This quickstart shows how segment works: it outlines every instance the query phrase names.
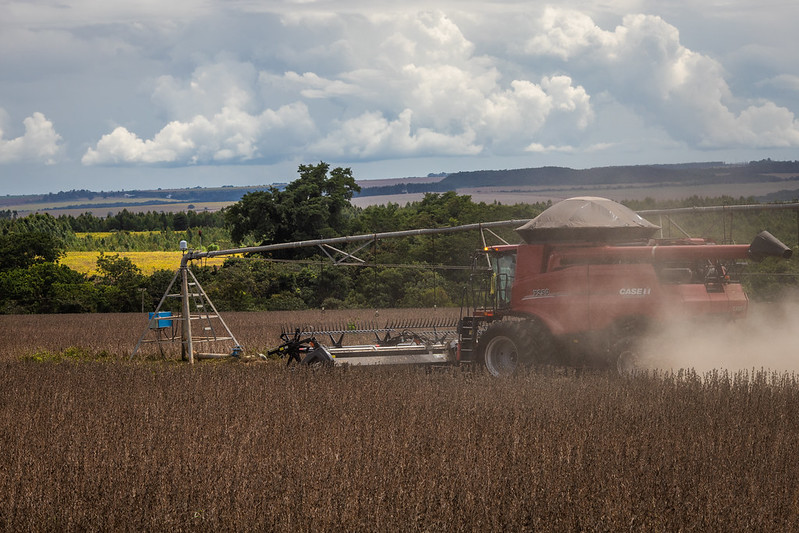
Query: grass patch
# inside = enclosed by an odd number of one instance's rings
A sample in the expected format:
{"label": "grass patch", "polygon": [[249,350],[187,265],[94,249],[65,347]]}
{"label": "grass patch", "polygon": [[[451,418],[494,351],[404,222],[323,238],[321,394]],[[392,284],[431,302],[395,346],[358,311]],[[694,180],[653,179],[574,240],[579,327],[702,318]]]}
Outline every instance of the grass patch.
{"label": "grass patch", "polygon": [[93,352],[84,348],[75,346],[71,346],[59,351],[53,351],[45,349],[26,354],[19,358],[23,361],[42,363],[82,362],[108,361],[118,359],[105,349],[98,352]]}

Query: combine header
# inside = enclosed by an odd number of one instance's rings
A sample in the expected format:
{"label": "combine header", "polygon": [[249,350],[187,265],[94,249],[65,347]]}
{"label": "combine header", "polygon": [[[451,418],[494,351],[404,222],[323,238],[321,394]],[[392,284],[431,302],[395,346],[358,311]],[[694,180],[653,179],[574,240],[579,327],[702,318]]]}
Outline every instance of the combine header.
{"label": "combine header", "polygon": [[[474,263],[468,299],[457,323],[437,322],[350,327],[345,325],[327,328],[284,327],[281,336],[282,344],[270,353],[286,356],[289,363],[324,364],[392,364],[409,363],[479,365],[495,376],[512,374],[525,366],[540,364],[615,367],[624,372],[637,365],[637,341],[653,327],[666,320],[695,320],[705,317],[728,320],[745,318],[748,300],[740,284],[731,275],[737,260],[758,260],[771,256],[789,259],[793,251],[767,232],[760,232],[749,245],[719,245],[704,239],[654,239],[659,228],[624,206],[603,198],[581,197],[558,202],[531,221],[510,221],[432,230],[418,230],[264,246],[237,250],[257,252],[304,246],[328,246],[350,260],[354,255],[332,248],[332,244],[428,233],[452,232],[501,226],[516,226],[522,244],[485,245]],[[234,252],[222,251],[185,254],[181,269],[186,269],[188,260]],[[182,341],[192,359],[191,333]],[[184,317],[184,330],[191,331],[189,320]],[[190,315],[184,296],[185,316]]]}
{"label": "combine header", "polygon": [[[304,364],[324,363],[362,365],[397,364],[443,364],[449,362],[449,348],[457,333],[457,322],[438,319],[428,319],[400,325],[389,323],[381,327],[376,322],[359,326],[351,325],[343,325],[329,329],[316,329],[312,327],[290,329],[284,325],[281,334],[282,345],[269,353],[287,357],[287,365],[294,361]],[[344,342],[347,337],[355,337],[356,344]],[[330,343],[323,344],[317,339],[327,337]],[[357,342],[365,338],[372,342]]]}

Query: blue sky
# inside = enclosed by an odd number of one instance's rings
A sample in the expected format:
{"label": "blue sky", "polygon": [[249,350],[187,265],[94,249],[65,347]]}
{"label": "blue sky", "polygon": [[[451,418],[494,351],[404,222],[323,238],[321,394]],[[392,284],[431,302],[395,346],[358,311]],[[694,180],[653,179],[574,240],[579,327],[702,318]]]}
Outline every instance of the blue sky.
{"label": "blue sky", "polygon": [[266,184],[294,179],[298,164],[322,161],[352,168],[357,179],[417,176],[433,172],[560,165],[581,168],[611,165],[703,161],[741,162],[756,159],[799,159],[799,34],[793,26],[799,18],[799,2],[609,0],[604,2],[470,1],[205,1],[139,2],[3,0],[0,4],[0,182],[3,194],[26,194],[85,188],[96,190]]}

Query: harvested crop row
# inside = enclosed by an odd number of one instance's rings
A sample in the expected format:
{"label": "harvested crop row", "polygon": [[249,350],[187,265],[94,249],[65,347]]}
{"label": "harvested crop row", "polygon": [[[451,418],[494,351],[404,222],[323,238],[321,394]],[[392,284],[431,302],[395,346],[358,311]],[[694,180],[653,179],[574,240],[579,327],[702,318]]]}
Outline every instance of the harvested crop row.
{"label": "harvested crop row", "polygon": [[799,438],[799,386],[794,377],[762,374],[622,378],[608,374],[540,372],[516,379],[499,379],[453,370],[426,373],[418,369],[288,370],[277,364],[168,365],[103,363],[55,364],[0,362],[0,494],[0,528],[7,530],[179,530],[183,529],[330,530],[681,530],[784,530],[796,523]]}

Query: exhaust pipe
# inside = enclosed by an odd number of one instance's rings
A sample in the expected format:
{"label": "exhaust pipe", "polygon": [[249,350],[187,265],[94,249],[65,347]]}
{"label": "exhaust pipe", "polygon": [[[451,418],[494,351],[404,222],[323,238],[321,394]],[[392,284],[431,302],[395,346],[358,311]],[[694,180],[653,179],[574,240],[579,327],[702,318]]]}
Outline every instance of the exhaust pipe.
{"label": "exhaust pipe", "polygon": [[767,257],[779,257],[785,259],[789,259],[792,255],[792,250],[779,240],[767,231],[761,231],[753,240],[749,248],[749,257],[756,261],[760,261]]}

